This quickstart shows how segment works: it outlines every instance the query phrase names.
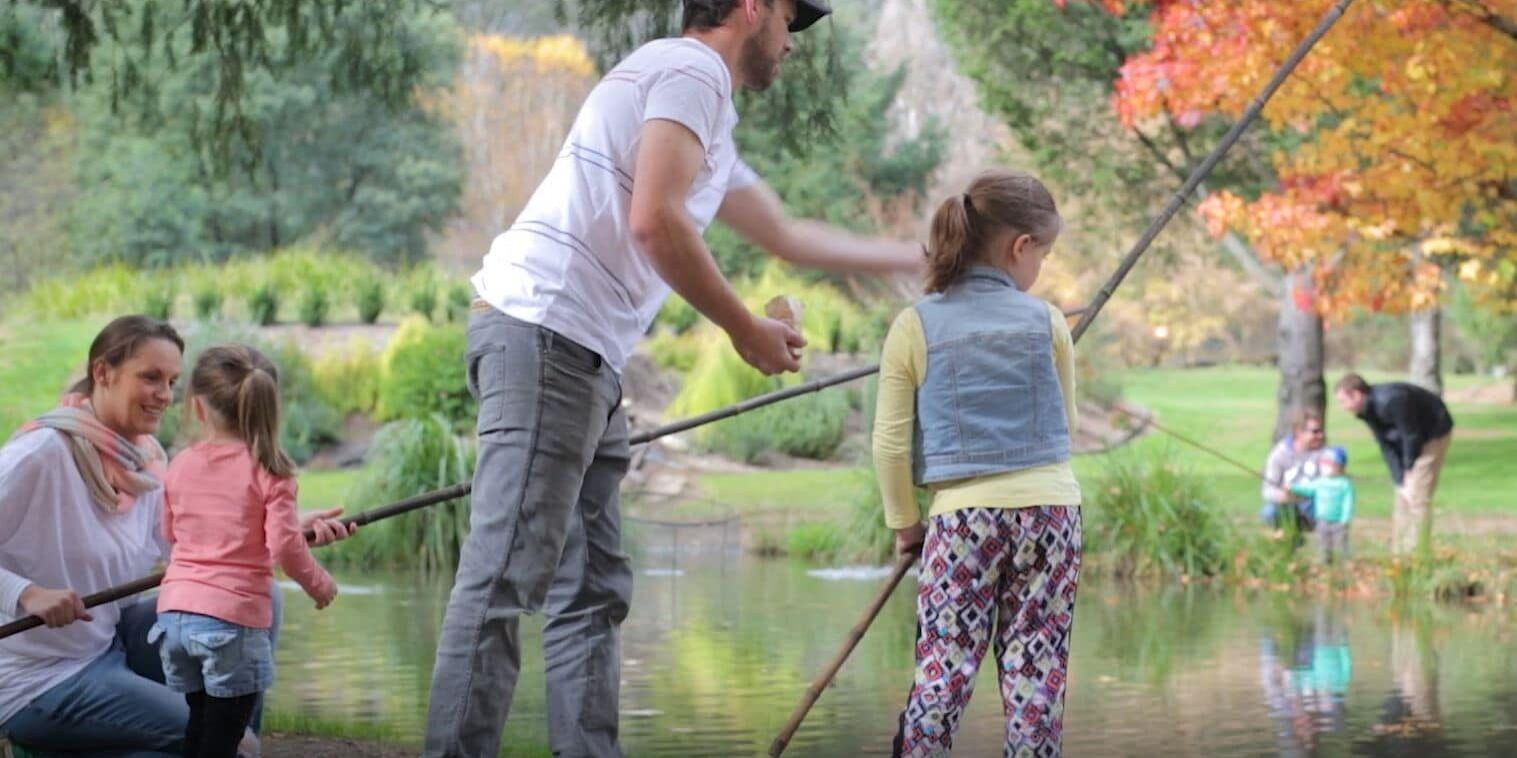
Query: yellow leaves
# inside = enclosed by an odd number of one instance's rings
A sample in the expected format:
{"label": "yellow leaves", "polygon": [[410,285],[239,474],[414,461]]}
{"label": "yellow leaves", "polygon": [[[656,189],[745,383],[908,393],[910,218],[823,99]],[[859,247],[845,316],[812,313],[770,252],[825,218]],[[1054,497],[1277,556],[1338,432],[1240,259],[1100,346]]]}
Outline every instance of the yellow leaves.
{"label": "yellow leaves", "polygon": [[1413,56],[1407,60],[1404,69],[1408,79],[1415,82],[1419,82],[1426,81],[1430,78],[1428,69],[1421,58],[1421,56]]}
{"label": "yellow leaves", "polygon": [[1509,248],[1517,248],[1517,229],[1509,228],[1497,228],[1492,230],[1488,233],[1487,237],[1492,244]]}
{"label": "yellow leaves", "polygon": [[1391,219],[1386,219],[1376,223],[1361,225],[1356,227],[1362,236],[1369,240],[1382,241],[1390,239],[1395,234],[1397,227],[1395,220]]}
{"label": "yellow leaves", "polygon": [[524,39],[491,34],[471,35],[469,42],[470,50],[483,52],[493,56],[502,70],[511,69],[523,62],[530,62],[538,74],[560,72],[582,76],[594,74],[594,63],[590,58],[583,43],[579,39],[569,35],[556,35]]}
{"label": "yellow leaves", "polygon": [[1467,260],[1460,264],[1457,270],[1458,277],[1462,280],[1469,282],[1475,282],[1479,280],[1482,272],[1482,266],[1480,260]]}
{"label": "yellow leaves", "polygon": [[1466,255],[1479,254],[1481,247],[1468,240],[1451,236],[1436,236],[1424,241],[1422,248],[1426,255],[1443,256],[1461,254]]}
{"label": "yellow leaves", "polygon": [[1238,226],[1245,215],[1245,200],[1231,192],[1223,191],[1208,196],[1198,207],[1198,212],[1204,220],[1207,230],[1213,237],[1220,238],[1232,227]]}
{"label": "yellow leaves", "polygon": [[1424,263],[1415,267],[1412,284],[1408,291],[1408,310],[1423,310],[1437,306],[1444,288],[1444,284],[1441,270],[1436,264]]}

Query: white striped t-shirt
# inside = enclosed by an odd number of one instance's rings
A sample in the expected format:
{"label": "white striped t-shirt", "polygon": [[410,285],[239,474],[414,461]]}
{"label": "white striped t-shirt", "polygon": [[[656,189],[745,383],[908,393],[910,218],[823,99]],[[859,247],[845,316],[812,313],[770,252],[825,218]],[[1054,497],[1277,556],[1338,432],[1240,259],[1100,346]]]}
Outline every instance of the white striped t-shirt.
{"label": "white striped t-shirt", "polygon": [[509,316],[547,327],[599,353],[618,374],[671,291],[633,241],[630,229],[630,202],[641,131],[646,120],[664,119],[682,124],[697,136],[705,150],[705,161],[686,198],[685,208],[702,233],[714,218],[727,192],[757,183],[759,177],[738,158],[732,133],[738,119],[733,103],[733,82],[723,58],[702,42],[689,38],[668,38],[644,44],[605,75],[589,95],[576,118],[558,158],[511,227],[495,239],[472,283],[481,298]]}

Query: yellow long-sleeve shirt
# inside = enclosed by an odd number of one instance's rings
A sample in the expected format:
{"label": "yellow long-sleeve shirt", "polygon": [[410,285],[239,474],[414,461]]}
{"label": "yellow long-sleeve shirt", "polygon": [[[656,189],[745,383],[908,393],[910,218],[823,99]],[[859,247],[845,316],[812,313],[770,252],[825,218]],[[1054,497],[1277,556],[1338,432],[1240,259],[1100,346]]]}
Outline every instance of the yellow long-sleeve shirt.
{"label": "yellow long-sleeve shirt", "polygon": [[[873,455],[884,506],[886,525],[893,529],[905,528],[921,521],[915,499],[912,475],[912,449],[917,389],[925,382],[927,371],[926,339],[917,309],[907,307],[895,319],[883,345],[873,437]],[[1013,471],[928,485],[933,493],[930,516],[970,507],[1015,508],[1048,505],[1078,506],[1081,502],[1081,493],[1069,461]],[[1069,429],[1076,429],[1077,418],[1073,341],[1063,313],[1049,305],[1054,361],[1063,394]]]}

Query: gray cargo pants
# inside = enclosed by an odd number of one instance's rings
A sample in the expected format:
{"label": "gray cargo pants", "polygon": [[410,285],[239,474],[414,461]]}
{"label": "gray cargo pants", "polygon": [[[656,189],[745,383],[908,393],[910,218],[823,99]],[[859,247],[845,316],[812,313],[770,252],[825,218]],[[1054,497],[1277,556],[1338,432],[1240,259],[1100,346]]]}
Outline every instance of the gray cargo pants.
{"label": "gray cargo pants", "polygon": [[618,377],[595,353],[545,328],[519,321],[478,303],[470,311],[468,367],[469,387],[479,403],[479,452],[472,493],[471,531],[464,545],[443,624],[432,681],[424,756],[480,758],[497,755],[520,669],[519,617],[541,610],[547,614],[544,635],[550,741],[554,756],[622,756],[618,742],[619,628],[629,609],[633,573],[622,549],[618,489],[629,462],[628,436]]}

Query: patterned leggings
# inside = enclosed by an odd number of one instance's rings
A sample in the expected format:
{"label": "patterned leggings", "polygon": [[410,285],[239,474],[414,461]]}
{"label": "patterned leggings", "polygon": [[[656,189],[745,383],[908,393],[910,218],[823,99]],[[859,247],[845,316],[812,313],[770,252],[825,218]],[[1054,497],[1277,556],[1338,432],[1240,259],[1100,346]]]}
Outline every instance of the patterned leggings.
{"label": "patterned leggings", "polygon": [[1060,755],[1069,647],[1082,550],[1081,516],[1079,507],[1045,506],[1016,509],[972,508],[935,516],[929,525],[919,574],[917,664],[915,679],[894,745],[895,756],[938,756],[948,754],[961,716],[972,694],[976,673],[994,632],[1006,726],[1005,757]]}

